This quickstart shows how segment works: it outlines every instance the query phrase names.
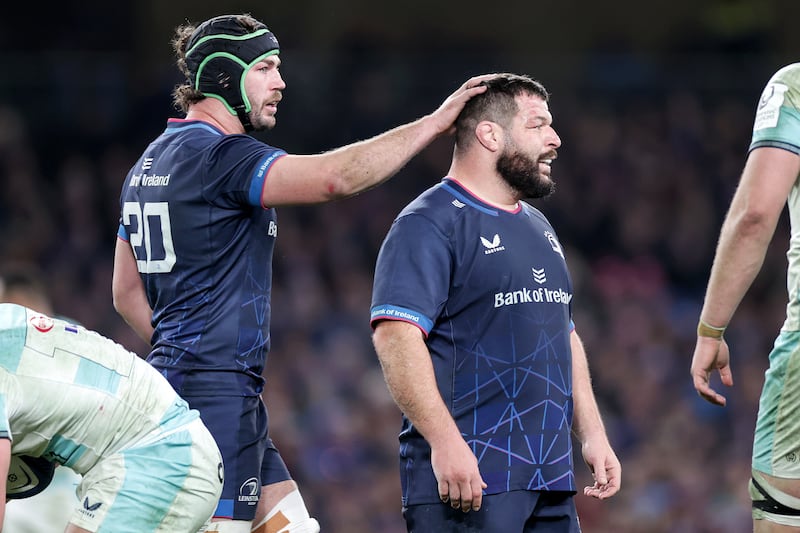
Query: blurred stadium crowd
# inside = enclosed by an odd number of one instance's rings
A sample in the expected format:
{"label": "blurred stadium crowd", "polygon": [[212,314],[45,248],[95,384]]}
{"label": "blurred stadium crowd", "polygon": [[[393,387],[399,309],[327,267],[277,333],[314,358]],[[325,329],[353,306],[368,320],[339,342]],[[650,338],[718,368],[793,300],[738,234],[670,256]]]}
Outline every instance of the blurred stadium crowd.
{"label": "blurred stadium crowd", "polygon": [[[563,144],[552,170],[558,192],[535,205],[553,222],[565,250],[575,284],[575,321],[587,347],[597,393],[612,441],[623,464],[623,489],[614,499],[600,503],[577,495],[583,528],[588,533],[743,533],[751,529],[747,491],[753,424],[768,351],[784,316],[786,224],[781,224],[763,270],[728,331],[735,383],[724,410],[704,404],[695,394],[688,375],[696,322],[719,228],[745,159],[755,105],[764,82],[782,63],[771,55],[749,55],[719,63],[681,55],[661,65],[638,60],[633,54],[600,54],[572,61],[570,83],[552,83],[547,75],[556,59],[543,68],[520,57],[501,63],[456,54],[408,58],[352,45],[333,65],[302,50],[286,50],[283,70],[288,86],[275,129],[258,137],[291,152],[311,153],[370,136],[427,111],[467,76],[498,68],[533,75],[553,92],[551,107]],[[396,454],[400,417],[386,389],[371,345],[368,318],[374,258],[394,216],[411,198],[444,176],[452,142],[443,138],[414,160],[390,182],[360,196],[331,205],[279,209],[273,300],[272,352],[268,359],[266,396],[272,433],[324,532],[403,532]],[[153,92],[130,89],[123,64],[64,58],[73,65],[55,64],[52,91],[34,107],[20,104],[25,95],[4,94],[0,107],[0,269],[22,266],[41,273],[57,310],[145,355],[148,349],[113,311],[110,295],[113,249],[118,221],[118,197],[123,178],[146,142],[162,129],[168,116],[178,116],[169,104],[173,74],[156,73],[146,80]],[[589,484],[588,469],[578,463],[579,483]]]}

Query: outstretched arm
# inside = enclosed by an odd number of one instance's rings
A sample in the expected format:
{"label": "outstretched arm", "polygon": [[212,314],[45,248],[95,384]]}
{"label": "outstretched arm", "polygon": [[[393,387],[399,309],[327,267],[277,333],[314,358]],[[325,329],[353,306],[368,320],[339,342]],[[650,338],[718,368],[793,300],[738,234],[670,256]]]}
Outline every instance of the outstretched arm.
{"label": "outstretched arm", "polygon": [[476,457],[463,438],[438,390],[430,354],[424,342],[422,332],[415,326],[405,322],[387,320],[378,323],[373,337],[374,345],[380,361],[388,387],[396,403],[430,445],[432,464],[441,500],[465,512],[479,509],[482,501],[482,491],[486,486],[480,474]]}
{"label": "outstretched arm", "polygon": [[762,266],[765,254],[790,191],[800,172],[800,156],[780,148],[762,147],[752,151],[747,161],[738,187],[722,227],[700,318],[702,326],[698,336],[691,367],[691,373],[695,388],[703,398],[714,404],[725,405],[726,399],[710,387],[709,380],[711,372],[718,369],[723,385],[732,386],[734,381],[730,370],[728,348],[721,335]]}
{"label": "outstretched arm", "polygon": [[142,281],[138,271],[136,259],[129,243],[117,237],[114,260],[114,266],[112,282],[112,295],[114,308],[141,338],[150,345],[153,332],[153,328],[151,324],[152,316],[152,311],[147,300]]}
{"label": "outstretched arm", "polygon": [[274,162],[267,177],[262,193],[262,205],[273,207],[290,204],[319,203],[348,197],[376,186],[394,175],[413,157],[440,135],[450,132],[456,119],[467,101],[474,96],[485,91],[487,87],[479,84],[493,75],[484,75],[471,78],[450,95],[439,108],[432,113],[413,122],[393,129],[370,139],[354,143],[325,153],[314,155],[287,155]]}
{"label": "outstretched arm", "polygon": [[574,329],[570,336],[573,367],[574,433],[582,444],[582,454],[594,477],[594,486],[584,488],[584,494],[600,499],[609,498],[618,492],[621,482],[621,465],[608,440],[606,432],[592,388],[588,364],[583,343]]}

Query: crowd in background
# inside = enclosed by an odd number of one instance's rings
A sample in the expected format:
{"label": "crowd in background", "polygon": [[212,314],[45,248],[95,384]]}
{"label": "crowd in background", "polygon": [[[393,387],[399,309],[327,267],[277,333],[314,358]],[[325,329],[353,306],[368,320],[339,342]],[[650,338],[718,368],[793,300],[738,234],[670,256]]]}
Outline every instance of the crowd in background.
{"label": "crowd in background", "polygon": [[[555,86],[522,59],[507,69],[538,78],[553,91],[551,108],[563,145],[553,166],[556,194],[535,203],[558,231],[573,276],[575,322],[587,348],[594,384],[610,437],[623,464],[623,490],[605,503],[577,496],[582,525],[586,533],[745,533],[751,528],[747,487],[755,413],[769,349],[783,319],[786,294],[784,278],[788,227],[782,222],[763,270],[727,332],[735,381],[725,409],[703,403],[693,390],[688,372],[698,315],[720,225],[744,163],[756,101],[768,75],[781,65],[756,57],[750,69],[729,68],[751,78],[708,83],[714,73],[685,71],[666,82],[645,65],[617,56],[614,70],[596,56],[578,85]],[[370,341],[369,312],[373,266],[383,237],[401,207],[445,174],[453,141],[441,138],[389,182],[355,198],[328,205],[279,209],[273,292],[272,351],[268,359],[266,392],[272,436],[300,485],[309,508],[328,533],[402,532],[397,450],[400,416],[388,393]],[[169,107],[172,78],[151,79],[153,93],[133,97],[113,75],[104,81],[121,92],[115,99],[107,86],[96,87],[97,99],[81,92],[75,108],[63,90],[41,106],[58,106],[67,123],[49,122],[45,107],[35,117],[11,98],[0,102],[0,269],[22,266],[40,271],[58,311],[146,356],[147,347],[114,312],[110,294],[119,191],[127,171],[145,145],[176,112]],[[377,61],[367,51],[349,50],[337,68],[299,52],[284,59],[288,86],[275,130],[257,137],[292,152],[313,153],[372,135],[429,110],[467,76],[487,70],[483,65],[441,58],[423,65],[394,56]],[[576,465],[580,486],[591,484],[587,468]]]}

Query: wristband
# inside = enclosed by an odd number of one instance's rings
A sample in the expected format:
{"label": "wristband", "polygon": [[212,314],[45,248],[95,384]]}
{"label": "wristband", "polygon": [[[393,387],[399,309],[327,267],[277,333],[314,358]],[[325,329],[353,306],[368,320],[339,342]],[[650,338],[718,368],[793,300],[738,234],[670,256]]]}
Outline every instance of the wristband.
{"label": "wristband", "polygon": [[701,337],[707,337],[715,339],[722,339],[724,333],[727,327],[718,327],[712,326],[700,319],[697,328],[697,335]]}

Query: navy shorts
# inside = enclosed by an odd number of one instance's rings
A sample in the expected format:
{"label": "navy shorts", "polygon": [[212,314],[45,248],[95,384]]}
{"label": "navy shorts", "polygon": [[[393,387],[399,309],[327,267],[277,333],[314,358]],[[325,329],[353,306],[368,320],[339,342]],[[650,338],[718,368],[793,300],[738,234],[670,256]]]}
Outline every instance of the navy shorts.
{"label": "navy shorts", "polygon": [[557,491],[534,491],[518,490],[500,494],[484,495],[481,510],[466,513],[452,508],[449,504],[442,503],[413,505],[402,508],[409,533],[465,533],[469,532],[494,533],[581,533],[575,505],[573,492]]}
{"label": "navy shorts", "polygon": [[224,464],[224,482],[222,494],[214,517],[238,520],[250,520],[254,518],[262,486],[291,479],[288,469],[268,434],[268,416],[266,407],[259,396],[244,397],[208,396],[184,396],[191,408],[198,410],[203,421],[215,439],[222,455]]}

